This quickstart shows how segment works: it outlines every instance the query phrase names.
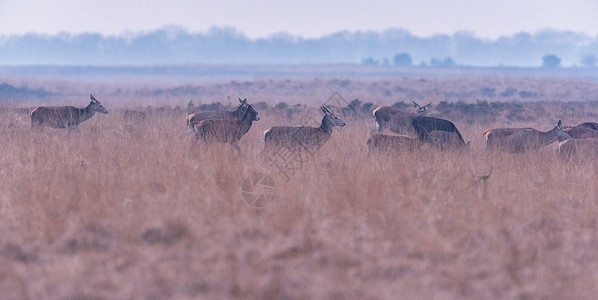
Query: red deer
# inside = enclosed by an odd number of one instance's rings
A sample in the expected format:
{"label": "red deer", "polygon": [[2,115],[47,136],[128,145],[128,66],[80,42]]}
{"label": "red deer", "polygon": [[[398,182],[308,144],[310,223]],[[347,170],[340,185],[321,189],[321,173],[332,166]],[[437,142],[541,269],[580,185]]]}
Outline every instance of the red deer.
{"label": "red deer", "polygon": [[585,159],[598,158],[598,138],[589,138],[587,139],[570,139],[559,143],[559,147],[558,152],[560,157],[565,161],[567,161],[573,158],[581,159]]}
{"label": "red deer", "polygon": [[598,123],[592,122],[587,122],[580,124],[577,126],[586,127],[594,130],[598,130]]}
{"label": "red deer", "polygon": [[453,150],[464,149],[468,149],[470,145],[470,142],[465,143],[464,141],[458,132],[438,131],[431,131],[426,133],[425,137],[425,141],[429,144],[431,148],[442,150],[455,149]]}
{"label": "red deer", "polygon": [[420,149],[424,143],[417,139],[411,138],[406,136],[402,136],[379,134],[374,134],[368,139],[367,143],[369,154],[376,154],[385,152],[400,151],[414,151]]}
{"label": "red deer", "polygon": [[411,122],[414,117],[422,115],[426,112],[431,105],[431,102],[423,107],[412,101],[417,109],[417,113],[415,114],[403,111],[392,107],[386,106],[379,107],[373,111],[373,117],[375,118],[376,126],[375,131],[380,132],[387,128],[391,131],[398,134],[403,134],[411,136],[415,134],[411,125]]}
{"label": "red deer", "polygon": [[532,128],[509,128],[487,129],[483,134],[486,140],[486,150],[497,149],[506,150],[515,153],[520,153],[525,151],[534,149],[535,150],[555,142],[560,138],[567,139],[572,139],[564,130],[560,119],[552,130],[542,132]]}
{"label": "red deer", "polygon": [[247,109],[246,109],[242,119],[238,120],[210,119],[191,123],[193,130],[194,130],[197,141],[207,144],[215,142],[224,143],[228,143],[240,153],[240,149],[237,144],[244,134],[248,132],[252,125],[253,121],[259,121],[258,112],[253,109],[250,105],[247,105]]}
{"label": "red deer", "polygon": [[422,117],[418,116],[413,118],[411,122],[411,125],[417,135],[418,139],[423,140],[427,140],[427,134],[434,131],[443,131],[453,133],[457,136],[455,137],[461,145],[465,143],[460,133],[456,127],[453,123],[447,120],[431,117]]}
{"label": "red deer", "polygon": [[193,129],[191,124],[194,122],[199,122],[203,120],[213,119],[234,120],[241,120],[244,116],[248,106],[247,100],[246,98],[242,100],[239,98],[240,103],[238,107],[235,111],[220,110],[214,111],[199,112],[195,113],[189,115],[186,120],[187,126],[187,133],[191,133]]}
{"label": "red deer", "polygon": [[[565,129],[565,132],[570,135],[573,139],[581,139],[594,138],[598,138],[598,130],[595,130],[588,127],[582,126],[583,124],[577,126],[568,128]],[[559,141],[563,141],[562,137],[561,139],[560,137]]]}
{"label": "red deer", "polygon": [[267,153],[270,151],[274,151],[285,146],[293,150],[301,151],[306,150],[310,151],[319,149],[330,137],[333,131],[333,126],[345,126],[344,122],[330,112],[327,108],[322,106],[321,109],[324,114],[320,127],[316,127],[304,126],[300,127],[282,126],[276,126],[269,129],[264,132],[265,140],[265,147],[262,153]]}
{"label": "red deer", "polygon": [[84,108],[77,108],[70,106],[55,107],[51,106],[45,107],[43,106],[33,109],[30,114],[31,120],[31,128],[39,127],[43,125],[55,128],[62,128],[73,129],[77,128],[79,124],[89,119],[97,112],[104,114],[109,113],[90,93],[90,98],[91,100],[88,106]]}

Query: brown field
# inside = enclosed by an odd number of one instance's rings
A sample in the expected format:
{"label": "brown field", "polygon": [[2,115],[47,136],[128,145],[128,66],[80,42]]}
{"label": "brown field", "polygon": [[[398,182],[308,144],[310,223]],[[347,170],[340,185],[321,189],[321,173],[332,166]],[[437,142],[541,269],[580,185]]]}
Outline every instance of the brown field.
{"label": "brown field", "polygon": [[[227,84],[209,84],[201,91],[215,95],[206,102],[231,95],[274,105],[289,94],[289,104],[306,103],[312,108],[289,118],[271,108],[259,112],[261,118],[240,141],[241,156],[224,146],[205,148],[185,134],[185,109],[154,110],[145,120],[125,121],[121,109],[163,104],[185,106],[189,95],[108,97],[93,93],[111,113],[94,117],[72,132],[48,128],[30,132],[28,115],[13,109],[0,109],[0,294],[2,299],[127,299],[198,298],[211,299],[244,298],[255,299],[593,299],[598,291],[598,160],[564,163],[557,158],[554,144],[535,152],[520,155],[484,152],[483,129],[497,127],[531,127],[549,131],[553,118],[562,118],[566,125],[598,120],[598,106],[582,103],[598,100],[598,82],[534,78],[500,78],[488,79],[405,79],[405,84],[389,81],[391,96],[379,91],[385,80],[351,80],[340,93],[348,99],[358,98],[378,104],[392,104],[397,98],[395,85],[410,86],[415,99],[456,102],[453,96],[469,104],[481,99],[480,90],[489,87],[502,92],[508,87],[538,92],[522,116],[499,114],[477,119],[471,112],[449,113],[432,108],[430,114],[451,119],[472,144],[469,153],[442,152],[426,149],[419,152],[369,157],[365,143],[374,124],[368,113],[343,119],[348,126],[335,129],[331,139],[312,157],[304,157],[305,163],[287,180],[258,157],[264,145],[262,132],[273,125],[302,124],[310,118],[321,121],[317,107],[340,86],[314,83],[310,80],[258,80],[243,89],[226,91]],[[265,208],[249,207],[241,198],[242,181],[255,171],[270,174],[276,183],[276,198]],[[68,98],[70,104],[86,105],[86,96]],[[555,100],[580,101],[571,108]],[[114,94],[115,87],[94,87]],[[479,179],[491,170],[488,180]],[[489,100],[518,101],[510,98]]]}

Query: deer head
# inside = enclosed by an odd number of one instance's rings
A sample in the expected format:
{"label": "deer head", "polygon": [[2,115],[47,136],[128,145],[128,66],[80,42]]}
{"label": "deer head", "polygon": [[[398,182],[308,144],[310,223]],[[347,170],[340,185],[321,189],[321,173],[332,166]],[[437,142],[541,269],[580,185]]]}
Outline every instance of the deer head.
{"label": "deer head", "polygon": [[322,106],[321,109],[325,116],[326,117],[329,119],[332,126],[337,126],[344,127],[346,124],[343,122],[337,117],[329,111],[326,107]]}
{"label": "deer head", "polygon": [[423,107],[418,104],[414,101],[412,100],[413,103],[415,108],[417,109],[417,115],[422,115],[430,108],[432,103],[431,102],[424,106]]}
{"label": "deer head", "polygon": [[108,114],[108,112],[92,94],[90,94],[90,99],[91,101],[89,106],[92,111],[97,112],[104,114]]}

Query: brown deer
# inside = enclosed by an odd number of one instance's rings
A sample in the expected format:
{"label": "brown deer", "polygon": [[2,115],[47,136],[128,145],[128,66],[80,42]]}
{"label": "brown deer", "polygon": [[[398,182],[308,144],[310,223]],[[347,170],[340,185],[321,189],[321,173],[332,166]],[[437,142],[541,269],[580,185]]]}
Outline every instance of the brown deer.
{"label": "brown deer", "polygon": [[380,134],[374,134],[368,139],[367,144],[370,155],[382,153],[386,152],[399,151],[414,151],[420,149],[424,143],[423,141],[405,136],[390,135]]}
{"label": "brown deer", "polygon": [[55,107],[53,106],[43,106],[33,109],[30,114],[31,120],[31,128],[39,127],[43,125],[55,128],[62,128],[73,129],[77,128],[79,124],[89,119],[97,112],[104,114],[109,112],[96,100],[92,94],[90,94],[91,101],[87,107],[83,108],[77,108],[70,106]]}
{"label": "brown deer", "polygon": [[531,128],[509,128],[487,129],[483,134],[486,140],[486,149],[500,149],[515,153],[521,153],[528,150],[535,150],[555,142],[560,138],[567,139],[572,139],[564,130],[560,119],[558,121],[554,128],[548,131],[544,132]]}
{"label": "brown deer", "polygon": [[596,158],[598,157],[598,138],[589,138],[587,139],[569,139],[559,143],[558,154],[565,162],[573,158],[581,159]]}
{"label": "brown deer", "polygon": [[411,136],[416,135],[411,123],[414,117],[424,115],[431,105],[431,103],[424,106],[419,106],[416,102],[412,101],[417,111],[415,114],[391,107],[387,106],[383,106],[379,107],[372,112],[376,123],[376,128],[374,132],[381,132],[385,129],[388,129],[393,132],[399,134],[403,134]]}
{"label": "brown deer", "polygon": [[264,132],[265,140],[265,146],[262,154],[277,150],[283,147],[287,147],[293,150],[301,151],[305,150],[312,151],[319,149],[330,137],[333,131],[333,127],[336,126],[344,127],[345,123],[329,111],[326,107],[322,106],[321,109],[324,114],[320,127],[300,126],[302,127],[280,126],[276,126],[269,129]]}
{"label": "brown deer", "polygon": [[430,131],[426,133],[425,138],[426,143],[428,143],[430,147],[440,150],[446,150],[451,149],[453,150],[468,149],[470,145],[470,142],[464,142],[464,141],[458,132],[453,132],[436,130],[434,131]]}
{"label": "brown deer", "polygon": [[192,122],[191,124],[198,142],[202,142],[206,144],[217,142],[222,143],[228,143],[240,153],[240,149],[237,144],[244,134],[248,132],[252,125],[253,121],[259,121],[258,112],[253,109],[249,104],[241,120],[210,119],[197,122]]}
{"label": "brown deer", "polygon": [[193,129],[192,122],[199,122],[203,120],[213,119],[234,120],[241,120],[244,116],[247,109],[249,105],[246,98],[242,100],[239,98],[240,103],[238,107],[235,111],[220,110],[214,111],[199,112],[195,113],[189,115],[186,120],[187,128],[187,133],[191,133]]}
{"label": "brown deer", "polygon": [[[573,139],[583,139],[594,138],[598,138],[598,130],[595,130],[585,126],[582,124],[577,126],[568,128],[565,129],[565,132],[570,135]],[[563,139],[558,140],[563,142]]]}

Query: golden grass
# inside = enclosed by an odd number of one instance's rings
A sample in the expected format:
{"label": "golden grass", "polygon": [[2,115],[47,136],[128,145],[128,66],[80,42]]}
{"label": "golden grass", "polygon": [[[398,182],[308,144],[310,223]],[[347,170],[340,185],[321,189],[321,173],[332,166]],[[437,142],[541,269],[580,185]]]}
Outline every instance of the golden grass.
{"label": "golden grass", "polygon": [[[116,109],[107,115],[97,115],[72,132],[48,128],[30,132],[28,116],[4,112],[0,124],[0,292],[3,298],[242,298],[395,299],[400,298],[475,299],[550,298],[591,299],[598,294],[598,206],[597,162],[564,164],[555,157],[554,144],[537,152],[520,155],[484,152],[481,133],[487,126],[456,124],[473,147],[468,153],[425,151],[387,156],[368,157],[366,143],[373,120],[345,120],[348,126],[335,129],[331,139],[287,182],[258,158],[263,145],[262,131],[274,125],[301,124],[299,119],[287,120],[264,113],[240,143],[242,154],[221,146],[207,148],[196,145],[190,136],[185,136],[185,114],[155,114],[138,123],[126,122]],[[269,206],[258,210],[243,203],[240,190],[243,180],[255,170],[271,174],[276,183],[277,196]],[[549,124],[539,123],[525,124],[547,131]],[[477,179],[492,168],[492,172],[486,183]]]}

